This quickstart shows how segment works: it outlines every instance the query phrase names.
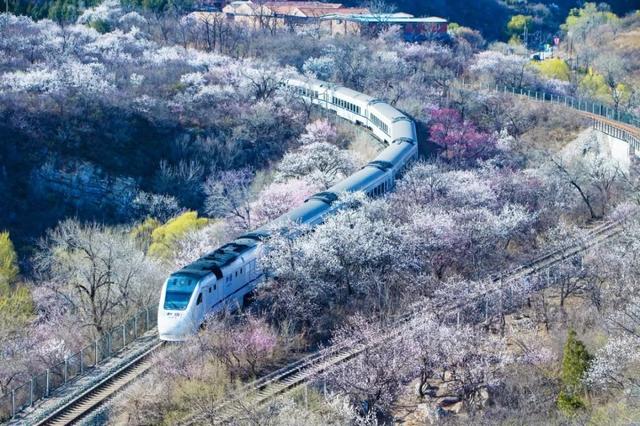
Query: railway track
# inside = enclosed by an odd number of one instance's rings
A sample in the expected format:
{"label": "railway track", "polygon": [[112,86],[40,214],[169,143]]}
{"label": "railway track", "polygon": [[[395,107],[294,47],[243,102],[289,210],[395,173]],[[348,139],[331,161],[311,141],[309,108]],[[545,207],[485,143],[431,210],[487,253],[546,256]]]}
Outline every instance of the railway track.
{"label": "railway track", "polygon": [[636,127],[629,124],[619,122],[601,115],[596,114],[584,111],[577,111],[582,115],[593,120],[599,121],[607,124],[611,126],[625,131],[638,138],[640,138],[640,130]]}
{"label": "railway track", "polygon": [[[204,423],[224,423],[241,414],[265,403],[311,380],[319,374],[334,366],[348,361],[366,350],[391,341],[422,314],[420,308],[414,305],[408,309],[407,313],[397,317],[389,332],[381,336],[378,340],[364,344],[328,348],[307,356],[287,366],[242,387],[231,397],[223,401],[208,413],[191,416],[180,424],[189,425]],[[152,348],[140,355],[112,374],[51,414],[36,425],[65,425],[77,422],[101,406],[117,392],[149,369],[153,365],[149,356],[163,345],[159,341]],[[492,275],[489,280],[500,285],[479,296],[484,298],[492,291],[498,291],[504,285],[535,274],[568,259],[621,233],[624,221],[605,223],[590,230],[585,236],[584,241],[554,250],[508,272]],[[640,129],[593,113],[577,110],[583,116],[609,124],[640,138]],[[454,312],[465,308],[471,302],[465,302],[451,306],[436,306],[437,309]]]}
{"label": "railway track", "polygon": [[114,372],[66,404],[62,406],[50,414],[44,419],[35,424],[38,426],[53,426],[73,424],[84,418],[101,406],[112,397],[120,390],[135,379],[145,373],[152,365],[151,354],[163,346],[163,342],[158,340],[152,347],[136,357]]}
{"label": "railway track", "polygon": [[[375,341],[366,344],[360,343],[354,345],[331,347],[308,356],[275,372],[242,387],[231,397],[223,401],[208,413],[196,415],[188,418],[181,424],[185,426],[206,423],[220,424],[228,422],[234,418],[241,418],[243,414],[311,380],[319,374],[334,366],[348,361],[368,349],[372,349],[384,343],[392,343],[394,339],[398,338],[407,327],[411,327],[413,321],[419,320],[422,310],[415,304],[404,314],[398,317],[388,332]],[[618,235],[622,231],[625,220],[605,223],[590,230],[579,242],[554,250],[510,271],[489,277],[489,280],[498,285],[479,295],[480,298],[488,296],[492,291],[500,291],[504,285],[535,274],[573,257]],[[468,301],[459,304],[436,306],[438,311],[454,313],[476,302],[477,298],[470,302]]]}

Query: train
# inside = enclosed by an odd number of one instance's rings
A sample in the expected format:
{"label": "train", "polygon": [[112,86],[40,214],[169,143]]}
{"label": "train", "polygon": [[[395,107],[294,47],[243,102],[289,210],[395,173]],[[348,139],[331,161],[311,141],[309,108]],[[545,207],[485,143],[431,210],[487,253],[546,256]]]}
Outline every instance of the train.
{"label": "train", "polygon": [[226,310],[233,310],[244,304],[251,293],[264,278],[265,274],[259,264],[260,252],[264,242],[279,224],[294,223],[316,226],[336,210],[335,202],[343,192],[363,192],[372,197],[380,196],[393,189],[397,176],[418,156],[418,142],[415,123],[400,111],[383,101],[345,87],[319,80],[299,78],[286,81],[284,85],[286,90],[303,101],[333,112],[338,116],[355,124],[368,128],[374,136],[386,145],[376,158],[358,171],[325,191],[313,195],[298,206],[273,221],[218,248],[170,275],[162,286],[158,310],[158,330],[160,339],[166,341],[182,341],[196,333],[203,324],[207,316]]}

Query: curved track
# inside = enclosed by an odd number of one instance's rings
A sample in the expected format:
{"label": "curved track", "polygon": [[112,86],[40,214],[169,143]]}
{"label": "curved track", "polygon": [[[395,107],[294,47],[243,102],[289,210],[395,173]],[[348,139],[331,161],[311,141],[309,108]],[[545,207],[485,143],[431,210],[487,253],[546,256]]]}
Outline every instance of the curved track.
{"label": "curved track", "polygon": [[[311,380],[319,374],[331,367],[348,361],[364,351],[384,343],[392,342],[406,327],[410,327],[413,320],[419,319],[421,312],[414,306],[408,309],[408,313],[397,318],[389,332],[376,341],[347,347],[332,347],[313,354],[262,378],[244,386],[233,396],[223,401],[210,412],[189,417],[181,424],[188,425],[206,423],[226,423],[252,409]],[[592,229],[584,236],[584,240],[568,246],[556,249],[512,270],[491,276],[490,281],[498,284],[479,296],[480,300],[495,291],[501,291],[505,285],[536,274],[577,255],[614,237],[620,233],[626,220],[604,223]],[[625,123],[621,123],[603,116],[584,111],[576,110],[580,114],[593,120],[601,122],[640,138],[640,129]],[[444,305],[436,307],[442,312],[453,314],[478,301],[474,300],[448,306]]]}
{"label": "curved track", "polygon": [[583,111],[577,111],[582,115],[596,121],[599,121],[621,130],[625,131],[638,138],[640,138],[640,129],[629,124],[619,122],[601,115],[591,113]]}
{"label": "curved track", "polygon": [[[187,425],[206,423],[225,423],[307,382],[331,367],[345,362],[357,356],[365,350],[394,341],[406,327],[410,327],[413,320],[418,319],[421,313],[417,306],[408,308],[408,313],[397,318],[390,330],[376,341],[348,346],[334,346],[312,354],[242,387],[232,396],[222,401],[211,412],[194,415],[185,420],[182,424]],[[152,364],[149,356],[163,345],[159,340],[152,348],[139,356],[38,423],[38,425],[54,425],[71,424],[80,420],[101,406],[117,392],[149,369]],[[503,285],[545,270],[613,237],[621,232],[623,221],[605,223],[589,231],[583,241],[552,251],[510,271],[492,276],[489,280],[499,285],[486,292],[499,291]],[[575,110],[580,114],[594,120],[600,121],[640,138],[640,129],[602,116],[583,111]],[[442,311],[453,314],[472,303],[467,301],[459,304],[438,306]]]}
{"label": "curved track", "polygon": [[[388,332],[375,341],[364,344],[331,347],[308,356],[273,373],[244,386],[234,396],[223,401],[209,412],[191,417],[180,424],[189,425],[208,423],[226,423],[235,418],[241,417],[245,413],[315,378],[319,374],[333,366],[346,362],[368,349],[374,348],[384,343],[391,343],[406,329],[412,326],[413,321],[420,319],[422,312],[415,305],[408,313],[398,317]],[[503,273],[492,276],[489,281],[499,284],[479,296],[480,300],[492,292],[501,290],[504,285],[538,273],[566,260],[619,234],[623,228],[624,221],[604,223],[590,230],[582,241],[550,252],[524,265]],[[438,311],[453,314],[478,301],[478,298],[462,303],[437,306]]]}
{"label": "curved track", "polygon": [[38,426],[43,425],[63,425],[74,424],[101,406],[108,400],[118,391],[146,372],[152,365],[152,361],[149,356],[164,345],[158,340],[156,344],[104,379],[84,392],[76,398],[59,408],[37,424]]}

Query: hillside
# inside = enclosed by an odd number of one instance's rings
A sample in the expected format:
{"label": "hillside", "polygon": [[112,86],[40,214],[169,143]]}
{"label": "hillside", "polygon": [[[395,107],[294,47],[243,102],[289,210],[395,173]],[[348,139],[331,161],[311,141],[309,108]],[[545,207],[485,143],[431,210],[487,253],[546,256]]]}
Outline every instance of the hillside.
{"label": "hillside", "polygon": [[[397,7],[412,13],[442,15],[467,26],[421,26],[407,19],[394,27],[363,17],[351,26],[343,16],[318,20],[276,3],[267,20],[262,5],[239,4],[240,12],[193,12],[182,0],[103,0],[92,8],[77,0],[42,0],[40,12],[54,20],[0,13],[0,365],[0,422],[20,411],[18,422],[31,425],[55,398],[64,405],[102,369],[114,373],[112,362],[142,362],[118,377],[133,380],[101,408],[99,425],[183,425],[192,415],[211,424],[256,425],[361,425],[428,424],[575,424],[638,423],[640,354],[640,246],[639,169],[629,153],[634,128],[624,134],[622,122],[596,115],[593,97],[611,109],[639,110],[638,89],[640,14],[622,14],[631,1],[609,6],[590,3],[568,12],[575,2],[405,1]],[[531,25],[530,46],[562,31],[557,57],[535,61],[519,41],[521,25]],[[153,331],[148,343],[156,349],[143,360],[137,347],[141,325]],[[262,406],[272,390],[283,398]],[[225,410],[243,411],[226,422]],[[299,393],[283,393],[295,384]],[[342,21],[327,29],[326,20]]]}

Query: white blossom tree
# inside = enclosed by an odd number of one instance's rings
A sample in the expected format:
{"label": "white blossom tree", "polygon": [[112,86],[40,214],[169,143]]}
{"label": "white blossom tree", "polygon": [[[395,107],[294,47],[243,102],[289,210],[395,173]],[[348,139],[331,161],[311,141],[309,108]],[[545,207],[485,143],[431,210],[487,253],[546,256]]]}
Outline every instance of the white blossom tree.
{"label": "white blossom tree", "polygon": [[278,166],[277,180],[282,181],[293,178],[298,179],[303,179],[312,184],[316,183],[323,189],[328,188],[350,174],[356,169],[357,163],[350,152],[341,149],[327,142],[315,142],[300,147],[297,151],[286,154]]}

